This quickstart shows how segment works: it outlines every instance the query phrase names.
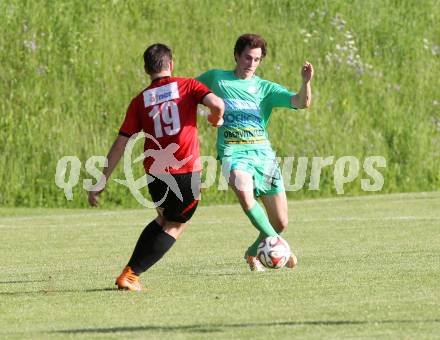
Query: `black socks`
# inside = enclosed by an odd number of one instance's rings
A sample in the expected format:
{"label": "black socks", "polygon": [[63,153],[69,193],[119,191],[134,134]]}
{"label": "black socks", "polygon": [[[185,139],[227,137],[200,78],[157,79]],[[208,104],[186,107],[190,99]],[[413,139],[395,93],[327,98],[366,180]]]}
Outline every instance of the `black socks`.
{"label": "black socks", "polygon": [[175,238],[164,232],[161,226],[154,220],[145,227],[138,240],[132,255],[128,264],[137,275],[139,275],[147,270],[163,257],[164,254],[172,247],[176,240]]}

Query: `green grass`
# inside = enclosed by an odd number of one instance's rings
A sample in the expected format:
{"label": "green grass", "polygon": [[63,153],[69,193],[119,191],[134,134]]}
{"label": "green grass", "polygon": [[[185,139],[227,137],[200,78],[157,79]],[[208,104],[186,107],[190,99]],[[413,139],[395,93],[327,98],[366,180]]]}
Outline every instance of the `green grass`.
{"label": "green grass", "polygon": [[[438,0],[373,0],[333,1],[249,0],[219,1],[197,0],[133,1],[43,1],[9,0],[0,2],[0,166],[0,205],[40,207],[86,207],[86,199],[80,198],[66,204],[62,191],[53,184],[57,161],[65,155],[77,155],[83,163],[92,155],[105,155],[117,133],[130,100],[149,83],[142,69],[142,53],[150,43],[167,42],[174,50],[176,75],[194,77],[211,68],[233,69],[233,46],[240,33],[255,32],[264,36],[268,43],[268,54],[258,71],[259,75],[296,91],[300,85],[299,69],[305,58],[314,64],[316,73],[313,83],[313,106],[308,110],[294,113],[284,110],[275,111],[268,126],[272,143],[279,155],[301,157],[355,156],[362,162],[367,156],[380,155],[387,159],[383,192],[428,191],[440,189],[440,99],[438,90],[440,86],[440,8]],[[215,133],[202,120],[200,132],[202,155],[214,155]],[[294,193],[290,197],[332,196],[335,192],[329,170],[319,192],[302,191]],[[120,201],[125,192],[121,186],[110,187],[114,198],[107,204],[133,207],[133,197]],[[233,202],[233,195],[223,195],[211,187],[208,200],[213,203]],[[347,188],[347,193],[356,195],[362,193],[358,180]],[[76,198],[82,194],[79,185],[74,191]],[[81,179],[88,177],[83,170]]]}
{"label": "green grass", "polygon": [[141,277],[148,290],[142,293],[121,292],[114,289],[113,282],[129,257],[143,225],[155,215],[152,210],[99,210],[0,209],[0,227],[2,235],[0,285],[0,337],[15,339],[54,338],[171,338],[175,339],[288,338],[388,338],[413,339],[436,338],[440,333],[440,265],[437,257],[440,252],[440,192],[432,193],[383,195],[365,197],[307,200],[289,203],[290,225],[284,235],[299,258],[299,268],[294,271],[284,270],[261,273],[250,273],[242,259],[243,251],[256,234],[237,205],[225,206],[204,206],[197,211],[188,229],[164,259]]}

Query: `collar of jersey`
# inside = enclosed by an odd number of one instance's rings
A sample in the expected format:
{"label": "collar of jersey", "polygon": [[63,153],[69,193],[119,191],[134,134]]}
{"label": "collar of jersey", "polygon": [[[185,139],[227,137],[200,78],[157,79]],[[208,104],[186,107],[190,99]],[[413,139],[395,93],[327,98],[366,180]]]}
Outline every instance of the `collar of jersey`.
{"label": "collar of jersey", "polygon": [[159,77],[152,80],[151,83],[154,83],[164,79],[171,78],[171,76],[162,76],[164,77]]}
{"label": "collar of jersey", "polygon": [[255,72],[254,75],[249,79],[242,79],[236,76],[235,71],[236,70],[232,70],[229,72],[231,72],[234,79],[235,80],[244,81],[248,81],[257,80],[255,79],[259,77],[255,75]]}

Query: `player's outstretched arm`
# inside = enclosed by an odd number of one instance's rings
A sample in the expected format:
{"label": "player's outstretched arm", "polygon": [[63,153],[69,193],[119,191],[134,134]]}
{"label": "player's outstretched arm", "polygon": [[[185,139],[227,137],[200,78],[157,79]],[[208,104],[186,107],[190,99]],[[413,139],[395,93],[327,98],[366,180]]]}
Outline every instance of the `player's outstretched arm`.
{"label": "player's outstretched arm", "polygon": [[223,100],[219,97],[212,93],[210,93],[204,97],[202,103],[202,104],[206,106],[210,109],[211,113],[209,114],[207,118],[210,123],[215,127],[220,127],[223,123],[224,108],[224,104]]}
{"label": "player's outstretched arm", "polygon": [[300,89],[298,93],[292,96],[291,101],[292,106],[301,109],[310,107],[312,99],[311,80],[314,74],[314,70],[312,64],[306,61],[302,67],[301,72],[302,80],[302,84]]}
{"label": "player's outstretched arm", "polygon": [[119,134],[111,147],[107,156],[107,161],[108,161],[107,165],[103,170],[103,175],[100,180],[95,186],[100,189],[90,191],[88,197],[89,204],[93,206],[98,206],[98,196],[104,189],[107,181],[123,154],[127,143],[130,138],[120,135]]}

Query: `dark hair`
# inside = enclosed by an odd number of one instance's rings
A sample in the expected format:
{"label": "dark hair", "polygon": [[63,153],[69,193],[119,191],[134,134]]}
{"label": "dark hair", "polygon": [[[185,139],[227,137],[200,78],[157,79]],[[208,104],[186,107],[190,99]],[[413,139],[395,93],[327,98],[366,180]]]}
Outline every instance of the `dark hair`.
{"label": "dark hair", "polygon": [[146,49],[143,55],[144,61],[145,66],[147,73],[151,74],[158,73],[164,70],[168,70],[168,64],[172,59],[172,53],[171,49],[167,46],[163,44],[158,43],[150,46]]}
{"label": "dark hair", "polygon": [[262,53],[262,57],[263,59],[266,55],[266,41],[260,36],[256,34],[252,34],[248,33],[249,34],[244,34],[239,37],[236,42],[234,49],[234,55],[236,54],[240,55],[244,51],[246,47],[253,48],[261,48]]}

